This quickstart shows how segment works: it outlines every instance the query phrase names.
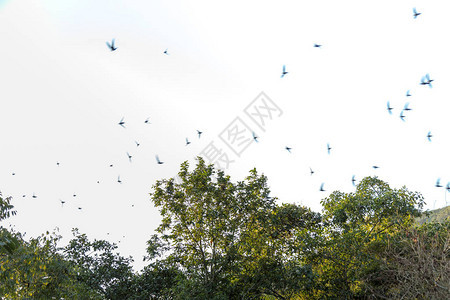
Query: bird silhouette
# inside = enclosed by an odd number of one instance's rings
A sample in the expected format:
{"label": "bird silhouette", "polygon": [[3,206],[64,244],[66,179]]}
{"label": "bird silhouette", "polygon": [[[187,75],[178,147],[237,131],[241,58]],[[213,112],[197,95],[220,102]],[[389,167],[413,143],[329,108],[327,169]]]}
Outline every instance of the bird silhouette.
{"label": "bird silhouette", "polygon": [[198,130],[197,129],[198,138],[200,138],[202,133],[204,132],[202,132]]}
{"label": "bird silhouette", "polygon": [[80,210],[82,210],[82,208],[80,207],[77,208]]}
{"label": "bird silhouette", "polygon": [[141,146],[140,145],[140,143],[136,141],[135,142],[137,147]]}
{"label": "bird silhouette", "polygon": [[56,163],[58,167],[60,164],[58,161],[57,163]]}
{"label": "bird silhouette", "polygon": [[355,185],[355,180],[356,182],[355,175],[353,175],[352,178],[352,183],[354,187]]}
{"label": "bird silhouette", "polygon": [[165,162],[160,161],[159,156],[157,155],[155,155],[156,160],[158,164],[162,164]]}
{"label": "bird silhouette", "polygon": [[191,143],[188,139],[187,137],[186,139],[186,146],[190,144]]}
{"label": "bird silhouette", "polygon": [[315,48],[319,48],[323,46],[320,44],[316,44],[315,42],[314,46]]}
{"label": "bird silhouette", "polygon": [[378,169],[380,167],[375,165],[371,167],[375,168],[373,169]]}
{"label": "bird silhouette", "polygon": [[32,198],[36,198],[38,197],[34,194],[36,193],[33,193]]}
{"label": "bird silhouette", "polygon": [[314,173],[315,172],[311,169],[313,168],[310,168],[310,175],[312,176]]}
{"label": "bird silhouette", "polygon": [[387,105],[387,109],[390,115],[391,113],[392,115],[392,109],[394,108],[390,107],[390,103],[388,100]]}
{"label": "bird silhouette", "polygon": [[73,197],[76,197],[76,194],[73,194]]}
{"label": "bird silhouette", "polygon": [[429,78],[431,77],[429,75],[428,72],[426,75],[421,78],[421,80],[420,84],[423,85],[428,85],[431,89],[432,87],[431,81],[432,83],[434,80]]}
{"label": "bird silhouette", "polygon": [[110,164],[109,167],[113,167],[113,164]]}
{"label": "bird silhouette", "polygon": [[438,178],[436,182],[435,187],[438,187],[439,188],[443,186],[440,184],[440,178]]}
{"label": "bird silhouette", "polygon": [[431,138],[432,136],[430,130],[427,135],[428,141],[431,142]]}
{"label": "bird silhouette", "polygon": [[13,177],[15,174],[15,172],[13,172],[12,175]]}
{"label": "bird silhouette", "polygon": [[321,191],[325,191],[323,187],[324,187],[324,183],[321,183],[320,190]]}
{"label": "bird silhouette", "polygon": [[126,153],[130,162],[132,162],[132,157],[128,152]]}
{"label": "bird silhouette", "polygon": [[404,106],[403,110],[405,111],[409,111],[413,109],[409,108],[409,102],[407,102]]}
{"label": "bird silhouette", "polygon": [[258,142],[258,136],[256,136],[255,132],[252,132],[253,140],[256,142]]}
{"label": "bird silhouette", "polygon": [[329,155],[330,153],[331,148],[332,149],[328,143],[327,146],[327,151]]}
{"label": "bird silhouette", "polygon": [[404,121],[406,120],[404,119],[405,117],[403,113],[404,112],[402,109],[400,116],[401,120]]}
{"label": "bird silhouette", "polygon": [[124,120],[124,116],[118,124],[124,128],[126,127],[124,126],[125,122],[122,120]]}
{"label": "bird silhouette", "polygon": [[413,16],[415,20],[420,14],[421,16],[421,13],[417,12],[417,11],[415,7],[413,9]]}
{"label": "bird silhouette", "polygon": [[66,202],[64,201],[60,199],[59,199],[61,203],[61,204],[63,208],[64,203]]}
{"label": "bird silhouette", "polygon": [[285,65],[283,65],[283,69],[281,77],[282,78],[287,74],[289,73],[287,72],[286,69]]}
{"label": "bird silhouette", "polygon": [[411,96],[410,91],[411,90],[407,90],[406,95],[406,97],[410,97]]}
{"label": "bird silhouette", "polygon": [[117,182],[121,184],[122,182],[120,178],[120,176],[119,174]]}
{"label": "bird silhouette", "polygon": [[112,39],[111,44],[108,42],[106,42],[106,43],[108,47],[108,49],[109,47],[111,51],[114,51],[118,48],[114,46],[115,40],[116,39]]}
{"label": "bird silhouette", "polygon": [[449,193],[450,191],[450,181],[448,184],[447,182],[446,189]]}
{"label": "bird silhouette", "polygon": [[167,48],[163,53],[167,55],[169,55],[168,50]]}
{"label": "bird silhouette", "polygon": [[290,153],[291,153],[291,149],[293,149],[287,146],[284,148]]}
{"label": "bird silhouette", "polygon": [[149,124],[151,124],[149,121],[150,118],[147,118],[144,122],[144,123]]}

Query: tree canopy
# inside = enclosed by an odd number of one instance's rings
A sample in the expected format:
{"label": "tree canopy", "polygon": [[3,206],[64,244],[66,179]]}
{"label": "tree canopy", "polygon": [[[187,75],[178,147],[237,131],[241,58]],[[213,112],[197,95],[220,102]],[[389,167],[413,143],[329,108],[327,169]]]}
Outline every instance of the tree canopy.
{"label": "tree canopy", "polygon": [[[280,203],[277,198],[271,196],[267,177],[253,169],[243,181],[234,182],[222,171],[208,165],[199,157],[196,167],[190,171],[188,161],[181,165],[178,183],[172,178],[156,181],[149,198],[159,210],[162,220],[154,233],[142,232],[148,234],[146,268],[136,273],[132,268],[133,258],[120,256],[116,245],[105,240],[92,240],[75,228],[69,243],[63,247],[58,246],[62,236],[49,232],[26,241],[21,233],[0,226],[0,297],[7,299],[289,299],[324,299],[385,298],[406,298],[445,299],[450,293],[450,261],[449,257],[450,221],[417,223],[423,212],[424,199],[419,193],[410,191],[405,187],[396,190],[377,177],[365,177],[351,193],[335,191],[321,201],[323,209],[320,213],[294,203]],[[0,197],[0,222],[16,213],[9,197],[4,198]]]}

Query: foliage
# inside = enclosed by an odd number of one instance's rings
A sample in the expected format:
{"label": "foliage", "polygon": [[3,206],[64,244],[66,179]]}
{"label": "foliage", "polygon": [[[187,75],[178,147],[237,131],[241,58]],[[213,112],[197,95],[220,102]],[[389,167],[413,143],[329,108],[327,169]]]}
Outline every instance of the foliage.
{"label": "foliage", "polygon": [[109,243],[108,241],[100,240],[89,241],[86,234],[80,234],[77,229],[73,229],[73,233],[74,237],[64,249],[65,258],[77,271],[77,280],[103,296],[107,299],[126,299],[128,295],[132,293],[131,289],[133,274],[131,265],[132,259],[123,257],[113,251],[117,249],[117,245]]}
{"label": "foliage", "polygon": [[424,299],[447,299],[450,294],[450,221],[440,223],[426,223],[422,225],[406,228],[396,233],[391,239],[383,254],[383,258],[381,267],[378,271],[367,275],[367,280],[379,283],[371,286],[371,292],[378,297],[389,298]]}
{"label": "foliage", "polygon": [[[376,177],[365,177],[352,193],[334,192],[321,201],[323,208],[321,214],[295,204],[277,204],[277,198],[271,197],[266,177],[252,169],[244,181],[232,182],[229,176],[204,162],[199,156],[195,169],[190,171],[188,162],[182,163],[179,175],[182,181],[176,184],[173,178],[157,181],[151,194],[151,199],[162,215],[162,221],[147,243],[147,265],[141,272],[132,272],[132,258],[125,258],[116,253],[117,245],[103,240],[91,240],[74,228],[74,237],[64,249],[56,247],[61,236],[47,233],[26,242],[20,233],[0,227],[0,298],[11,299],[214,299],[370,299],[381,298],[446,299],[450,293],[450,261],[449,257],[450,221],[418,223],[424,202],[421,195],[405,188],[395,189]],[[0,221],[15,214],[10,198],[0,198]],[[445,214],[445,209],[431,214],[435,218]]]}
{"label": "foliage", "polygon": [[19,243],[18,247],[14,250],[12,254],[6,255],[0,257],[0,266],[1,270],[0,281],[0,295],[6,299],[47,299],[74,298],[75,296],[79,299],[100,299],[82,284],[77,281],[74,271],[69,263],[63,259],[62,255],[57,253],[56,243],[61,237],[48,233],[44,234],[27,242],[23,240],[20,234],[11,233]]}
{"label": "foliage", "polygon": [[[0,256],[11,255],[14,251],[19,245],[19,241],[2,226],[0,224]],[[16,213],[13,206],[10,202],[11,202],[11,197],[3,198],[0,192],[0,221],[1,221],[15,215]]]}
{"label": "foliage", "polygon": [[[269,197],[269,190],[266,176],[256,174],[256,170],[251,170],[249,175],[244,181],[232,183],[229,176],[225,175],[223,171],[216,171],[212,165],[207,166],[200,156],[195,170],[189,173],[187,161],[182,165],[179,175],[182,181],[179,185],[173,179],[157,181],[151,198],[160,211],[163,217],[162,223],[157,230],[164,242],[169,246],[170,252],[166,260],[176,264],[186,277],[175,288],[179,296],[188,290],[192,298],[203,299],[214,299],[249,298],[266,294],[284,298],[302,286],[303,270],[289,259],[287,253],[292,246],[293,232],[297,229],[309,227],[313,223],[318,223],[319,217],[307,209],[291,205],[277,207],[275,198]],[[274,273],[272,268],[277,268],[281,273]]]}
{"label": "foliage", "polygon": [[316,294],[320,297],[347,298],[364,296],[367,288],[363,278],[369,273],[376,271],[380,264],[380,254],[388,244],[389,237],[399,230],[412,225],[415,217],[420,215],[420,210],[423,205],[423,198],[419,193],[411,192],[404,187],[399,190],[390,188],[388,184],[375,177],[366,177],[360,183],[354,193],[333,192],[330,196],[322,200],[323,210],[323,226],[316,238],[311,240],[309,251],[304,252],[305,261],[311,264],[318,278],[316,289]]}

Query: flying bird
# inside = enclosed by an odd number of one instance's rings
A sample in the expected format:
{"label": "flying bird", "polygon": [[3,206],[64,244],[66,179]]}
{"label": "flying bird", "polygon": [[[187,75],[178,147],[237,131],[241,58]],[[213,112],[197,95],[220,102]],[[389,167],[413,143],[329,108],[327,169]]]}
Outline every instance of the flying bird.
{"label": "flying bird", "polygon": [[355,180],[356,182],[355,175],[353,175],[352,178],[352,183],[354,187],[355,185]]}
{"label": "flying bird", "polygon": [[200,138],[202,133],[204,132],[202,132],[198,130],[197,129],[198,138]]}
{"label": "flying bird", "polygon": [[283,65],[283,69],[281,77],[282,78],[287,74],[289,73],[287,72],[286,69],[285,65]]}
{"label": "flying bird", "polygon": [[38,197],[34,194],[36,193],[33,193],[32,198],[36,198]]}
{"label": "flying bird", "polygon": [[76,197],[76,194],[73,194],[73,197]]}
{"label": "flying bird", "polygon": [[438,188],[442,187],[442,185],[440,185],[440,178],[438,178],[436,182],[435,187],[439,187]]}
{"label": "flying bird", "polygon": [[150,118],[147,118],[144,122],[144,123],[149,124],[151,124],[149,121]]}
{"label": "flying bird", "polygon": [[310,167],[310,174],[311,176],[315,173],[314,172]]}
{"label": "flying bird", "polygon": [[431,142],[431,138],[432,136],[430,130],[427,135],[428,141]]}
{"label": "flying bird", "polygon": [[404,106],[403,110],[405,111],[409,111],[413,109],[409,108],[409,102],[407,102]]}
{"label": "flying bird", "polygon": [[58,167],[60,164],[58,161],[57,163],[56,163]]}
{"label": "flying bird", "polygon": [[106,43],[108,47],[108,49],[109,47],[111,51],[114,51],[118,48],[114,46],[115,40],[116,39],[112,39],[111,44],[108,42],[106,42]]}
{"label": "flying bird", "polygon": [[413,15],[414,19],[418,18],[416,17],[422,14],[418,12],[417,11],[415,7],[413,9]]}
{"label": "flying bird", "polygon": [[132,161],[132,159],[131,161],[132,157],[128,152],[126,153],[130,162]]}
{"label": "flying bird", "polygon": [[450,181],[449,183],[447,183],[446,189],[449,193],[450,191]]}
{"label": "flying bird", "polygon": [[12,175],[13,176],[16,174],[13,172]]}
{"label": "flying bird", "polygon": [[59,199],[61,203],[61,204],[63,208],[64,203],[66,202],[64,201],[60,199]]}
{"label": "flying bird", "polygon": [[77,208],[80,210],[83,208],[79,207]]}
{"label": "flying bird", "polygon": [[325,191],[323,187],[324,187],[324,183],[321,183],[320,190],[321,191]]}
{"label": "flying bird", "polygon": [[124,126],[125,122],[122,120],[124,120],[124,116],[118,124],[124,128],[126,127]]}
{"label": "flying bird", "polygon": [[190,144],[191,143],[188,139],[187,137],[186,139],[186,146]]}
{"label": "flying bird", "polygon": [[327,146],[327,151],[329,155],[330,153],[331,148],[332,149],[328,143]]}
{"label": "flying bird", "polygon": [[406,121],[404,119],[405,117],[403,113],[404,112],[402,109],[400,116],[401,120],[404,121]]}
{"label": "flying bird", "polygon": [[135,142],[137,147],[141,146],[140,145],[140,143],[136,141]]}
{"label": "flying bird", "polygon": [[406,97],[410,97],[411,96],[410,91],[411,90],[407,90],[406,95]]}
{"label": "flying bird", "polygon": [[375,168],[373,169],[378,169],[380,167],[375,165],[371,167]]}
{"label": "flying bird", "polygon": [[167,55],[169,55],[168,50],[167,48],[163,53]]}
{"label": "flying bird", "polygon": [[258,136],[256,136],[255,132],[252,132],[253,140],[256,142],[258,142]]}
{"label": "flying bird", "polygon": [[287,146],[284,148],[290,153],[291,153],[291,149],[293,149]]}
{"label": "flying bird", "polygon": [[119,174],[117,182],[121,184],[123,182],[120,180],[120,176]]}
{"label": "flying bird", "polygon": [[387,105],[387,109],[390,115],[391,113],[392,115],[392,109],[394,108],[390,107],[390,103],[388,100]]}
{"label": "flying bird", "polygon": [[160,161],[159,156],[157,155],[155,155],[156,160],[158,164],[162,164],[165,162]]}
{"label": "flying bird", "polygon": [[109,167],[113,167],[113,164],[110,164]]}
{"label": "flying bird", "polygon": [[323,46],[320,44],[316,44],[315,42],[314,46],[315,48],[319,48]]}
{"label": "flying bird", "polygon": [[421,80],[420,84],[423,85],[428,85],[431,89],[432,87],[432,86],[431,82],[435,80],[431,79],[430,80],[429,74],[427,74],[421,78]]}

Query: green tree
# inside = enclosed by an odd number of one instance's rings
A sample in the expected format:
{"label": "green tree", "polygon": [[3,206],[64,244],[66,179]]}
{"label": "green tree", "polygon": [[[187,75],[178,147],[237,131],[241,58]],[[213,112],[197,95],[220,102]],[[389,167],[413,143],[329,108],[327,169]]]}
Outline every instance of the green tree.
{"label": "green tree", "polygon": [[[9,231],[0,224],[0,256],[11,255],[14,251],[19,245],[19,242],[15,236],[9,233]],[[10,197],[3,198],[0,191],[0,222],[16,214],[16,210],[13,210],[14,206],[10,203],[12,198]]]}
{"label": "green tree", "polygon": [[77,272],[77,280],[103,296],[107,299],[126,299],[129,295],[133,294],[132,283],[133,278],[132,263],[132,258],[125,258],[114,252],[118,246],[104,240],[95,240],[91,242],[85,234],[80,234],[78,229],[73,229],[73,233],[74,237],[64,249],[64,255],[66,260],[70,262],[73,267]]}
{"label": "green tree", "polygon": [[323,210],[322,218],[323,224],[321,231],[312,240],[308,251],[304,252],[307,261],[314,266],[314,270],[318,277],[315,295],[320,298],[325,297],[332,297],[345,299],[360,296],[367,296],[368,284],[375,284],[375,282],[368,283],[363,280],[369,274],[379,270],[381,262],[381,255],[388,243],[390,237],[403,228],[411,226],[414,221],[414,217],[420,216],[420,211],[423,206],[423,198],[418,192],[410,192],[404,187],[398,190],[390,188],[388,184],[375,177],[366,177],[360,183],[354,193],[333,192],[330,196],[322,200]]}
{"label": "green tree", "polygon": [[61,237],[56,235],[50,235],[48,232],[36,238],[32,238],[28,241],[24,241],[20,233],[9,233],[17,239],[18,244],[13,253],[0,258],[0,267],[1,271],[0,278],[0,296],[9,299],[51,299],[72,298],[76,297],[79,299],[101,299],[98,295],[83,284],[77,281],[76,274],[70,263],[65,260],[62,255],[58,253],[57,243]]}
{"label": "green tree", "polygon": [[233,183],[228,175],[214,169],[213,165],[206,165],[203,159],[199,156],[197,167],[190,173],[188,162],[182,163],[180,173],[181,183],[175,183],[173,179],[157,181],[151,194],[155,206],[159,208],[163,218],[161,225],[156,229],[162,242],[166,247],[166,261],[176,265],[183,272],[184,276],[173,289],[178,298],[205,299],[233,299],[261,297],[265,295],[271,295],[281,299],[289,298],[293,291],[302,287],[311,280],[311,271],[309,267],[300,266],[290,259],[289,252],[294,244],[294,232],[316,225],[321,221],[319,215],[294,205],[276,206],[276,198],[270,197],[266,176],[256,174],[256,170],[251,170],[249,175],[244,181]]}

